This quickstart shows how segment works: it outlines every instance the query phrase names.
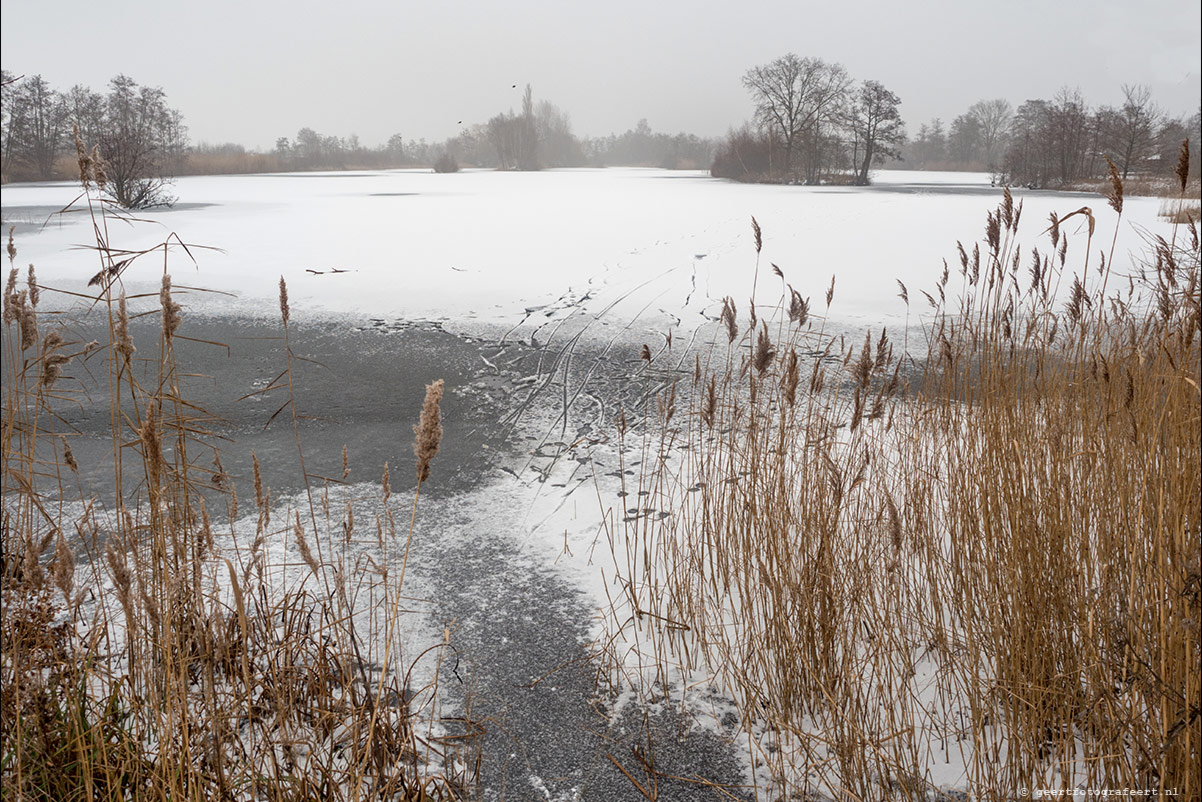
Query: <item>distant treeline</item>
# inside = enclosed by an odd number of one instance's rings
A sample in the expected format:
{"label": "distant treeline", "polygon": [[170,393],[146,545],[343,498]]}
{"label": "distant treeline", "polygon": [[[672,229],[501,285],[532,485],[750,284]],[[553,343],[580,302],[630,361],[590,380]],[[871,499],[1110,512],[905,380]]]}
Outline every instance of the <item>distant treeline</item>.
{"label": "distant treeline", "polygon": [[[1046,188],[1068,187],[1104,177],[1108,170],[1107,157],[1116,165],[1123,178],[1170,176],[1175,168],[1182,141],[1189,139],[1193,154],[1198,154],[1202,117],[1197,111],[1189,118],[1174,118],[1159,110],[1145,86],[1123,86],[1123,105],[1091,107],[1077,90],[1063,89],[1051,100],[1028,100],[1016,109],[1005,99],[986,100],[974,104],[945,128],[940,118],[923,124],[902,152],[906,166],[916,169],[970,170],[991,171],[998,183]],[[1198,177],[1199,159],[1194,159],[1193,176]]]}
{"label": "distant treeline", "polygon": [[[65,92],[53,89],[41,76],[20,77],[4,71],[0,119],[0,168],[4,182],[71,178],[77,171],[73,131],[77,125],[86,144],[99,146],[100,154],[110,162],[136,152],[140,171],[160,179],[178,175],[420,167],[434,167],[447,171],[463,166],[517,170],[608,165],[659,167],[673,169],[708,169],[717,142],[683,133],[673,135],[652,131],[645,119],[623,134],[579,138],[573,132],[569,115],[550,101],[535,102],[531,88],[526,87],[521,110],[501,112],[485,122],[466,125],[458,135],[441,141],[406,139],[399,132],[377,146],[363,144],[357,135],[337,136],[302,127],[293,138],[280,137],[271,151],[260,152],[236,143],[190,143],[181,113],[167,106],[163,89],[140,86],[124,75],[110,82],[108,95],[78,85]],[[155,200],[170,200],[160,192]]]}
{"label": "distant treeline", "polygon": [[876,81],[854,82],[842,65],[789,54],[748,71],[743,79],[755,105],[755,118],[719,140],[653,131],[645,119],[626,132],[602,137],[576,137],[568,113],[548,100],[536,101],[530,86],[525,87],[521,109],[500,112],[486,121],[466,124],[456,136],[435,142],[395,134],[382,144],[367,146],[356,136],[327,135],[305,126],[293,138],[280,137],[271,151],[259,152],[234,143],[191,145],[181,113],[168,105],[164,91],[119,74],[101,94],[79,84],[66,91],[55,90],[40,76],[18,77],[4,71],[0,123],[0,177],[4,182],[70,178],[78,172],[73,130],[104,157],[110,194],[129,207],[171,202],[165,190],[174,175],[426,167],[449,173],[463,166],[515,170],[567,167],[642,166],[675,169],[709,169],[714,176],[738,180],[798,183],[867,183],[870,168],[896,163],[909,169],[990,170],[999,183],[1049,188],[1081,186],[1106,175],[1108,156],[1126,178],[1171,175],[1181,142],[1189,138],[1194,153],[1199,153],[1200,114],[1175,119],[1158,109],[1146,88],[1125,86],[1122,106],[1090,107],[1076,90],[1062,90],[1051,100],[1029,100],[1015,109],[1006,99],[980,100],[946,126],[938,118],[924,124],[907,140],[898,97]]}
{"label": "distant treeline", "polygon": [[996,182],[1038,188],[1080,188],[1107,175],[1109,157],[1125,179],[1167,177],[1173,173],[1182,141],[1189,139],[1193,153],[1199,153],[1200,115],[1175,119],[1158,109],[1146,86],[1124,86],[1122,106],[1089,107],[1077,90],[1063,89],[1051,100],[1028,100],[1016,109],[1006,99],[980,100],[954,119],[947,131],[939,118],[921,126],[912,140],[907,138],[899,113],[900,99],[873,80],[856,85],[842,65],[790,54],[749,70],[742,79],[755,105],[754,121],[730,132],[718,151],[711,173],[741,181],[804,183],[868,183],[869,169],[897,160],[897,166],[914,169],[991,171]]}
{"label": "distant treeline", "polygon": [[342,169],[350,167],[465,166],[511,170],[533,170],[564,167],[643,166],[673,169],[707,169],[711,164],[716,142],[685,133],[673,135],[654,132],[645,119],[624,133],[595,138],[578,138],[573,132],[569,115],[549,100],[535,103],[531,89],[527,86],[521,111],[501,112],[485,122],[466,125],[458,135],[439,142],[407,139],[395,133],[383,147],[365,149],[354,136],[348,139],[322,135],[305,127],[293,139],[279,138],[271,155],[283,169]]}

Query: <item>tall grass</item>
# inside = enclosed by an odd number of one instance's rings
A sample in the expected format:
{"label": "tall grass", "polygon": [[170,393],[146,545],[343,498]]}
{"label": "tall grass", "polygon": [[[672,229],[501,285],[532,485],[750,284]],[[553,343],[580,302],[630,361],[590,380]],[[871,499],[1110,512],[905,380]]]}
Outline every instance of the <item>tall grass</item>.
{"label": "tall grass", "polygon": [[[355,528],[353,507],[339,510],[330,501],[330,480],[315,481],[306,470],[294,403],[288,291],[281,278],[280,306],[287,363],[272,388],[294,425],[298,468],[306,490],[296,508],[281,514],[253,459],[254,509],[241,515],[232,477],[223,469],[212,417],[186,398],[187,373],[175,356],[175,342],[187,335],[182,306],[167,270],[169,252],[196,250],[174,237],[147,251],[124,251],[108,238],[115,214],[99,195],[106,180],[103,160],[77,140],[81,194],[75,203],[90,211],[99,270],[85,299],[108,333],[103,342],[72,343],[64,315],[49,311],[32,266],[22,282],[10,233],[10,274],[4,296],[4,386],[2,434],[3,534],[0,786],[6,799],[456,799],[472,784],[473,746],[439,711],[437,681],[445,639],[431,643],[428,656],[408,651],[400,636],[407,603],[401,591],[420,491],[438,447],[440,382],[431,388],[417,430],[417,482],[407,529],[395,520],[387,465],[374,511],[375,527]],[[112,495],[85,495],[63,409],[77,402],[79,379],[99,363],[111,427]],[[158,299],[125,295],[122,275],[132,262],[162,257],[164,268]],[[158,315],[155,341],[134,343],[132,316]],[[415,674],[423,658],[435,667]]]}
{"label": "tall grass", "polygon": [[[654,697],[709,676],[735,698],[762,794],[770,799],[817,792],[837,799],[921,799],[954,788],[984,799],[1012,799],[1025,789],[1141,789],[1197,797],[1202,738],[1200,510],[1199,242],[1196,220],[1150,241],[1146,262],[1121,271],[1091,207],[1035,224],[1042,245],[1020,245],[1021,206],[1009,194],[987,217],[984,240],[959,252],[959,270],[947,268],[928,294],[919,346],[900,354],[883,329],[853,343],[829,331],[779,269],[780,303],[741,318],[729,297],[711,347],[694,356],[692,376],[681,376],[670,353],[660,376],[667,387],[637,438],[624,416],[617,427],[625,449],[639,450],[638,507],[609,529],[620,576],[607,644],[613,669]],[[1123,185],[1113,170],[1106,225],[1122,225]],[[762,239],[756,225],[756,284]]]}

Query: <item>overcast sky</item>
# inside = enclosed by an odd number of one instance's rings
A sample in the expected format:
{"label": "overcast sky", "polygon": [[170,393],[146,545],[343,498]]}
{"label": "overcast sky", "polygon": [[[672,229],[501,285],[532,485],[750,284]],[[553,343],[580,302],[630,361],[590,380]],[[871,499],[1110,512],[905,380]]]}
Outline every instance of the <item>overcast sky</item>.
{"label": "overcast sky", "polygon": [[233,142],[263,148],[307,125],[324,134],[357,135],[370,146],[394,134],[437,140],[520,104],[522,87],[532,84],[536,100],[549,99],[570,113],[577,135],[598,135],[623,131],[644,117],[656,131],[717,135],[751,117],[751,103],[739,79],[748,68],[790,52],[842,63],[856,80],[876,79],[900,96],[910,134],[933,116],[949,121],[978,99],[1004,97],[1016,105],[1029,98],[1050,98],[1063,86],[1079,88],[1091,104],[1118,104],[1123,83],[1148,85],[1161,108],[1175,115],[1191,115],[1199,106],[1202,14],[1198,0],[1094,0],[1090,3],[1017,0],[1005,3],[970,0],[863,0],[855,2],[684,2],[680,0],[603,0],[589,4],[559,0],[452,0],[413,2],[360,0],[265,2],[230,0],[184,3],[168,0],[1,0],[3,69],[21,75],[41,74],[59,90],[80,82],[99,90],[118,72],[166,90],[169,103],[183,112],[194,142]]}

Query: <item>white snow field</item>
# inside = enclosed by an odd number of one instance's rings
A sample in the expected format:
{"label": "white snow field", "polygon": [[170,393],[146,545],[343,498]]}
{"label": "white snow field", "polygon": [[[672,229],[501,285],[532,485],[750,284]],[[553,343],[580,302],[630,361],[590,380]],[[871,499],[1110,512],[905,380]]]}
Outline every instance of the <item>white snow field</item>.
{"label": "white snow field", "polygon": [[[529,313],[544,319],[565,316],[579,308],[611,320],[661,331],[679,319],[687,331],[726,296],[747,299],[756,262],[750,220],[754,215],[765,232],[759,303],[774,303],[781,284],[765,276],[774,262],[803,296],[820,297],[837,274],[835,315],[850,324],[895,323],[905,317],[895,278],[914,291],[935,284],[944,257],[954,263],[957,239],[969,246],[982,236],[986,211],[998,204],[1002,189],[990,187],[988,174],[880,171],[874,188],[743,185],[709,178],[705,173],[636,169],[513,172],[469,171],[453,174],[412,171],[293,174],[180,178],[173,190],[180,200],[174,209],[141,211],[137,216],[154,224],[112,229],[114,241],[129,249],[152,246],[174,231],[186,242],[220,249],[195,251],[198,268],[177,251],[170,264],[175,283],[234,293],[236,298],[197,295],[186,302],[193,312],[275,315],[279,277],[285,276],[297,314],[352,313],[387,318],[440,320],[458,332],[519,324]],[[92,241],[86,213],[52,216],[42,229],[22,225],[17,232],[21,263],[34,263],[45,284],[86,283],[97,262],[72,248]],[[1016,192],[1023,202],[1026,239],[1033,245],[1054,210],[1062,216],[1083,206],[1092,206],[1101,232],[1110,233],[1115,215],[1100,196]],[[4,187],[5,220],[46,221],[47,211],[68,205],[79,191],[72,183]],[[1115,257],[1142,250],[1141,230],[1168,231],[1157,218],[1157,198],[1128,198]],[[162,258],[142,258],[127,269],[127,284],[157,291]]]}
{"label": "white snow field", "polygon": [[[187,243],[221,250],[192,249],[196,264],[177,246],[167,261],[174,283],[217,291],[182,296],[186,315],[278,317],[278,279],[287,279],[293,317],[317,319],[346,317],[438,321],[449,331],[503,340],[509,337],[560,347],[573,335],[596,339],[592,354],[630,357],[603,349],[610,342],[662,344],[665,331],[686,337],[718,317],[723,297],[734,297],[743,320],[754,279],[758,305],[774,306],[783,288],[771,265],[821,312],[824,294],[836,276],[832,321],[844,330],[912,325],[927,308],[919,290],[933,288],[947,261],[956,271],[958,239],[970,253],[1002,195],[985,174],[881,171],[869,188],[744,185],[709,178],[705,173],[634,169],[544,171],[539,173],[395,171],[180,178],[177,207],[136,214],[151,225],[111,226],[112,244],[132,251],[162,242],[172,231]],[[601,440],[588,459],[573,459],[573,436],[553,405],[533,406],[522,422],[534,449],[462,497],[430,504],[457,510],[456,539],[507,537],[522,556],[515,570],[550,569],[579,590],[587,603],[601,609],[612,595],[613,559],[601,527],[603,504],[616,503],[618,448]],[[84,248],[93,238],[87,213],[46,216],[78,198],[77,185],[58,183],[3,187],[4,223],[17,222],[18,264],[34,263],[41,284],[80,292],[99,265]],[[1036,244],[1046,249],[1048,217],[1090,207],[1099,224],[1090,252],[1110,251],[1115,214],[1098,195],[1015,192],[1022,203],[1024,255]],[[1155,198],[1128,198],[1114,248],[1115,271],[1125,273],[1151,236],[1170,233]],[[927,781],[941,788],[964,786],[966,753],[961,744],[931,745]],[[699,721],[719,732],[726,705],[696,676],[676,676]],[[164,258],[150,254],[135,261],[123,276],[128,291],[157,294]],[[752,744],[770,736],[757,731],[735,739],[749,776],[763,793],[766,780]],[[562,422],[567,442],[553,442],[555,457],[537,476],[529,470]],[[1065,225],[1076,249],[1086,240],[1086,218],[1081,214]],[[442,622],[414,626],[407,638],[436,638]],[[758,278],[752,216],[764,232]],[[347,497],[369,497],[374,487],[350,486]],[[898,280],[909,287],[911,309],[899,299]],[[419,566],[414,572],[423,593],[430,582]]]}

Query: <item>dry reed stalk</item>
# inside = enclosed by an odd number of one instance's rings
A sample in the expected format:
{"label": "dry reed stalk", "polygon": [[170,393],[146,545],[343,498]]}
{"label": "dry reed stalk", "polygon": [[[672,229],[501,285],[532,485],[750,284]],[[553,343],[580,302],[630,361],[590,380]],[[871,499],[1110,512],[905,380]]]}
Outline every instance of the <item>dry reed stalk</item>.
{"label": "dry reed stalk", "polygon": [[[969,290],[952,306],[946,268],[929,298],[935,311],[922,377],[907,385],[886,333],[851,350],[830,341],[802,350],[794,338],[774,343],[786,356],[765,368],[776,381],[740,386],[721,370],[694,377],[686,465],[677,465],[666,430],[651,428],[641,450],[643,503],[672,513],[654,527],[639,516],[623,525],[630,544],[620,575],[629,592],[613,626],[629,608],[657,683],[664,682],[665,664],[710,667],[733,693],[745,721],[779,729],[783,740],[752,746],[773,771],[779,793],[806,793],[815,781],[832,795],[881,800],[935,791],[922,781],[934,742],[962,755],[969,793],[988,794],[1000,787],[1054,787],[1059,783],[1200,791],[1189,771],[1202,748],[1195,710],[1199,698],[1198,639],[1178,622],[1202,619],[1198,595],[1183,587],[1197,574],[1200,491],[1198,395],[1201,309],[1196,235],[1185,252],[1159,242],[1144,301],[1106,299],[1104,282],[1068,262],[1068,236],[1059,224],[1075,215],[1095,223],[1089,207],[1051,218],[1052,253],[1032,253],[1030,286],[1019,286],[1017,234],[1023,206],[1007,194],[986,222],[987,270],[980,275],[980,247],[960,248],[960,271]],[[795,358],[816,351],[808,392],[801,392]],[[1073,283],[1067,308],[1059,312],[1056,285],[1067,271]],[[935,673],[926,691],[914,678],[918,662]],[[1085,325],[1090,308],[1100,313],[1097,327]],[[1114,262],[1103,253],[1103,277]]]}

